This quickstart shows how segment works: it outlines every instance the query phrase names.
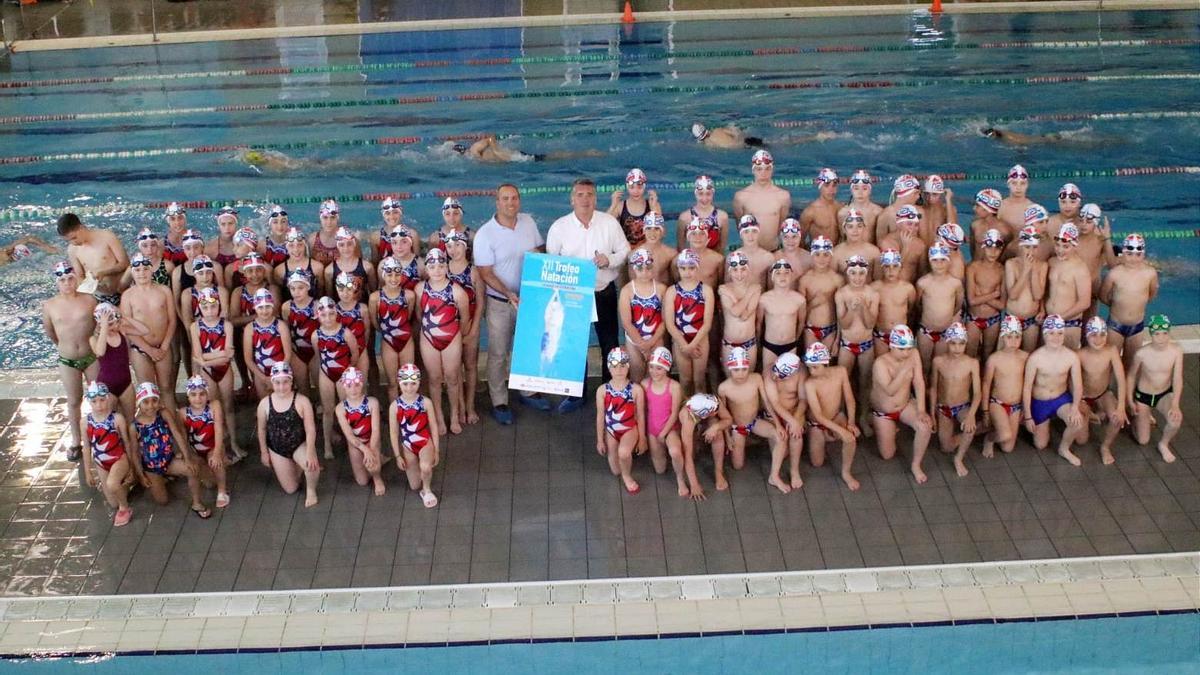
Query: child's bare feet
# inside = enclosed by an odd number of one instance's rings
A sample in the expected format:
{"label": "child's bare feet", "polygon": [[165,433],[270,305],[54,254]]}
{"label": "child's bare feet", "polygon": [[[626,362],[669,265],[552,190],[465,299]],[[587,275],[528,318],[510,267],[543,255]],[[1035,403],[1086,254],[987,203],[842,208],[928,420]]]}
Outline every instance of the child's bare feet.
{"label": "child's bare feet", "polygon": [[791,487],[778,476],[773,474],[768,480],[768,484],[774,486],[783,494],[787,494],[791,491]]}
{"label": "child's bare feet", "polygon": [[1101,458],[1104,465],[1111,465],[1115,463],[1115,459],[1110,447],[1102,445],[1100,451]]}
{"label": "child's bare feet", "polygon": [[851,491],[855,491],[859,490],[861,486],[860,482],[850,474],[845,472],[842,475],[843,480]]}
{"label": "child's bare feet", "polygon": [[1166,463],[1172,463],[1176,461],[1176,457],[1168,444],[1159,442],[1158,449],[1163,459]]}
{"label": "child's bare feet", "polygon": [[715,486],[718,491],[724,491],[728,490],[728,483],[723,474],[724,473],[717,473],[715,476]]}
{"label": "child's bare feet", "polygon": [[1074,466],[1078,467],[1082,465],[1081,459],[1068,449],[1060,449],[1058,452],[1059,456],[1065,459]]}
{"label": "child's bare feet", "polygon": [[963,477],[967,476],[969,472],[963,461],[958,458],[954,458],[954,464],[956,472],[959,477]]}
{"label": "child's bare feet", "polygon": [[923,484],[927,482],[928,478],[926,474],[919,465],[914,465],[911,467],[911,471],[915,479],[918,484]]}

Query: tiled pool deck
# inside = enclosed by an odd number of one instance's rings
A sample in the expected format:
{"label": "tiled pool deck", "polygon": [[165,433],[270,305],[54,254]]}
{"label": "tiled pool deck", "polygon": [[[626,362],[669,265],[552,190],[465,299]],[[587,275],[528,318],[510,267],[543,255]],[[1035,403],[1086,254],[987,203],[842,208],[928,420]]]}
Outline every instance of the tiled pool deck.
{"label": "tiled pool deck", "polygon": [[732,490],[696,504],[678,499],[670,476],[652,478],[647,459],[638,460],[636,474],[645,488],[639,496],[627,496],[594,452],[590,409],[562,418],[520,409],[516,426],[500,427],[489,418],[449,442],[434,482],[443,504],[429,511],[401,485],[394,466],[388,466],[389,493],[380,499],[354,483],[343,458],[329,464],[321,480],[321,504],[304,510],[300,496],[283,495],[265,469],[253,461],[232,469],[232,506],[205,522],[188,514],[183,485],[174,485],[174,503],[161,509],[139,494],[134,500],[135,519],[128,527],[112,529],[110,512],[96,492],[80,488],[78,471],[59,452],[64,427],[61,399],[0,400],[0,524],[0,588],[8,596],[149,593],[390,586],[811,570],[1200,550],[1200,395],[1200,358],[1187,357],[1184,429],[1175,445],[1180,461],[1167,466],[1152,448],[1137,448],[1124,436],[1117,446],[1117,466],[1102,467],[1094,449],[1082,453],[1083,469],[1073,468],[1049,452],[1037,453],[1023,441],[1013,454],[986,461],[973,452],[970,477],[957,479],[948,457],[933,450],[927,457],[928,484],[915,486],[901,461],[882,462],[868,442],[859,454],[855,469],[864,487],[856,494],[844,489],[831,468],[804,467],[805,489],[785,496],[766,490],[766,449],[753,450],[748,467],[732,476]]}

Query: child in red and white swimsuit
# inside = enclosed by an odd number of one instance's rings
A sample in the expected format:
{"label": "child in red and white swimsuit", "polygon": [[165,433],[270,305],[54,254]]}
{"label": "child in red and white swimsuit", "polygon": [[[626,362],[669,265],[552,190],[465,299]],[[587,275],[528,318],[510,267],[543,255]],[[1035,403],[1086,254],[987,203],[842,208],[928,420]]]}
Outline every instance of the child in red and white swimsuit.
{"label": "child in red and white swimsuit", "polygon": [[611,380],[597,388],[595,396],[596,404],[597,453],[607,457],[612,475],[620,476],[626,490],[632,495],[640,492],[640,486],[632,475],[632,459],[635,451],[639,454],[644,453],[648,447],[645,435],[645,398],[641,386],[628,380],[630,360],[629,354],[620,346],[608,352],[607,359]]}
{"label": "child in red and white swimsuit", "polygon": [[205,288],[200,292],[199,301],[201,316],[191,325],[190,336],[192,347],[193,371],[207,381],[209,394],[215,393],[225,413],[223,417],[230,441],[229,449],[234,453],[232,461],[236,462],[245,457],[246,453],[236,441],[236,425],[233,398],[234,376],[230,366],[235,354],[232,323],[223,316],[217,288]]}
{"label": "child in red and white swimsuit", "polygon": [[324,458],[333,459],[332,438],[334,419],[334,409],[337,399],[336,388],[344,372],[358,360],[360,353],[360,346],[353,333],[339,322],[338,304],[331,298],[323,297],[316,301],[316,309],[319,325],[314,332],[314,340],[320,365],[319,388],[322,410],[322,428],[324,440]]}
{"label": "child in red and white swimsuit", "polygon": [[420,394],[421,371],[412,363],[400,366],[397,377],[400,394],[389,406],[389,418],[394,421],[390,426],[390,441],[398,466],[406,472],[410,489],[418,490],[425,508],[437,507],[438,500],[431,487],[433,470],[439,462],[439,430],[437,416],[429,413],[433,405],[429,398]]}
{"label": "child in red and white swimsuit", "polygon": [[231,503],[227,488],[226,465],[222,428],[224,424],[224,412],[220,401],[210,400],[208,380],[198,375],[190,378],[185,382],[188,404],[178,408],[179,419],[183,421],[189,444],[202,461],[200,476],[205,482],[215,482],[217,488],[216,507],[223,508]]}
{"label": "child in red and white swimsuit", "polygon": [[81,421],[81,436],[89,445],[89,449],[82,454],[86,483],[91,487],[99,486],[108,504],[116,510],[113,521],[114,526],[119,527],[128,524],[133,516],[128,503],[129,484],[125,480],[132,470],[137,481],[141,483],[140,466],[130,460],[127,449],[132,447],[128,435],[126,418],[114,410],[115,404],[107,386],[100,382],[93,382],[88,386],[85,395],[92,409]]}
{"label": "child in red and white swimsuit", "polygon": [[346,440],[353,474],[357,483],[364,486],[371,480],[375,496],[382,496],[386,490],[381,476],[380,431],[382,424],[378,400],[364,394],[366,377],[364,373],[356,368],[350,367],[343,373],[339,383],[346,395],[335,410],[338,423]]}
{"label": "child in red and white swimsuit", "polygon": [[290,363],[292,352],[290,333],[287,324],[275,316],[276,305],[274,295],[269,289],[261,288],[255,292],[253,302],[255,317],[246,327],[243,336],[243,355],[247,369],[252,375],[257,395],[260,399],[271,392],[270,375],[272,366],[277,362]]}
{"label": "child in red and white swimsuit", "polygon": [[313,369],[316,353],[315,332],[319,322],[316,315],[316,302],[312,295],[312,279],[300,269],[289,274],[286,283],[291,299],[283,303],[281,313],[289,328],[293,345],[291,362],[297,390],[304,392],[311,384],[315,375]]}
{"label": "child in red and white swimsuit", "polygon": [[415,294],[403,288],[402,264],[393,257],[386,257],[379,266],[382,287],[371,295],[368,304],[372,325],[379,332],[381,340],[383,369],[388,389],[389,400],[393,400],[399,395],[396,380],[399,364],[413,362],[416,342],[412,339],[415,314]]}
{"label": "child in red and white swimsuit", "polygon": [[469,315],[469,300],[465,291],[448,278],[448,257],[440,249],[431,249],[426,257],[425,268],[429,278],[417,285],[416,296],[421,312],[421,329],[420,350],[423,363],[429,372],[432,405],[440,426],[446,418],[441,403],[442,384],[445,384],[450,402],[449,429],[452,434],[462,433],[459,411],[463,408],[462,369],[463,354],[461,328],[464,317]]}
{"label": "child in red and white swimsuit", "polygon": [[338,301],[337,308],[339,322],[352,333],[358,344],[360,351],[354,365],[364,372],[368,371],[372,341],[370,330],[368,308],[366,304],[359,301],[359,291],[361,287],[359,278],[344,272],[338,274],[334,280]]}

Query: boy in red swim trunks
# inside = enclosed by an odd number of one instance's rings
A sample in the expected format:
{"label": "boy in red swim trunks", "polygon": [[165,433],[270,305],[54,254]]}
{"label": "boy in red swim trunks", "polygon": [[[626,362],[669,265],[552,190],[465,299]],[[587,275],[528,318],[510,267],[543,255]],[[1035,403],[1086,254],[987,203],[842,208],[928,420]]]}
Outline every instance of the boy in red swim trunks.
{"label": "boy in red swim trunks", "polygon": [[945,453],[954,452],[954,465],[959,478],[969,474],[963,459],[974,438],[976,430],[976,416],[981,400],[980,372],[978,360],[965,354],[968,338],[966,328],[958,321],[945,330],[945,338],[948,345],[947,353],[934,358],[930,387],[930,410],[936,413],[938,435],[941,449]]}
{"label": "boy in red swim trunks", "polygon": [[[730,377],[719,385],[717,393],[731,414],[733,424],[727,435],[733,469],[740,470],[744,464],[746,441],[751,434],[767,440],[771,455],[771,466],[767,482],[785,494],[791,491],[790,484],[780,476],[787,453],[786,434],[780,419],[774,412],[767,397],[762,376],[751,371],[749,358],[745,350],[739,347],[733,347],[724,363]],[[715,463],[719,482],[724,479],[723,457]]]}
{"label": "boy in red swim trunks", "polygon": [[393,453],[399,467],[405,471],[411,489],[418,490],[425,508],[437,507],[438,499],[432,490],[432,474],[440,459],[439,442],[440,432],[436,415],[429,414],[433,407],[432,400],[420,393],[421,371],[412,363],[401,365],[398,371],[399,397],[389,405],[390,439]]}
{"label": "boy in red swim trunks", "polygon": [[[694,395],[687,400],[680,414],[680,433],[683,444],[683,451],[685,466],[691,486],[691,498],[698,501],[706,498],[698,481],[695,466],[695,439],[697,430],[702,430],[703,440],[709,443],[714,462],[725,454],[724,431],[733,424],[728,411],[719,398],[710,394],[699,393]],[[722,491],[729,489],[722,475],[716,483],[717,490]]]}
{"label": "boy in red swim trunks", "polygon": [[856,414],[854,398],[848,375],[843,367],[830,365],[831,358],[828,350],[821,342],[813,342],[805,352],[804,362],[810,374],[804,384],[805,396],[808,403],[808,419],[806,423],[811,460],[814,467],[823,466],[825,459],[825,446],[828,441],[840,440],[842,444],[842,456],[841,477],[851,491],[860,489],[860,484],[851,472],[860,431],[855,422]]}
{"label": "boy in red swim trunks", "polygon": [[987,358],[982,387],[982,397],[988,400],[988,415],[992,428],[983,441],[982,454],[984,458],[994,457],[994,445],[999,444],[1003,452],[1008,453],[1014,450],[1023,414],[1022,396],[1025,364],[1029,354],[1021,349],[1024,328],[1020,319],[1011,315],[1006,315],[1001,322],[999,336],[1000,349]]}
{"label": "boy in red swim trunks", "polygon": [[899,427],[902,423],[914,430],[911,464],[911,471],[917,483],[922,484],[927,481],[922,462],[931,437],[933,422],[925,407],[926,388],[922,364],[911,329],[900,323],[892,328],[889,338],[889,351],[877,358],[873,366],[873,386],[871,392],[872,420],[881,457],[888,461],[897,453],[896,440]]}

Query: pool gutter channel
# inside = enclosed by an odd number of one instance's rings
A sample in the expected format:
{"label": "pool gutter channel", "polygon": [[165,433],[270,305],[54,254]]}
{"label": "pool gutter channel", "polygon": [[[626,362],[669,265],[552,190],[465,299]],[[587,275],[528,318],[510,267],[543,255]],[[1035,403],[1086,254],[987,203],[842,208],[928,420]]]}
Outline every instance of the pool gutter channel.
{"label": "pool gutter channel", "polygon": [[0,599],[0,657],[105,653],[139,654],[433,646],[550,641],[576,641],[839,630],[1193,613],[1200,609],[1200,552],[767,573],[380,588]]}
{"label": "pool gutter channel", "polygon": [[[468,18],[395,22],[380,22],[199,31],[24,40],[11,42],[12,52],[50,51],[72,49],[300,37],[312,37],[437,30],[461,30],[520,27],[550,27],[587,24],[617,24],[623,19],[620,13]],[[907,14],[928,11],[924,5],[904,4],[763,8],[637,12],[637,20],[644,23],[661,22],[868,16]],[[1197,6],[1195,0],[1049,0],[1038,2],[991,2],[979,4],[949,3],[943,5],[944,14],[1027,13],[1096,11],[1165,10],[1194,10]]]}

